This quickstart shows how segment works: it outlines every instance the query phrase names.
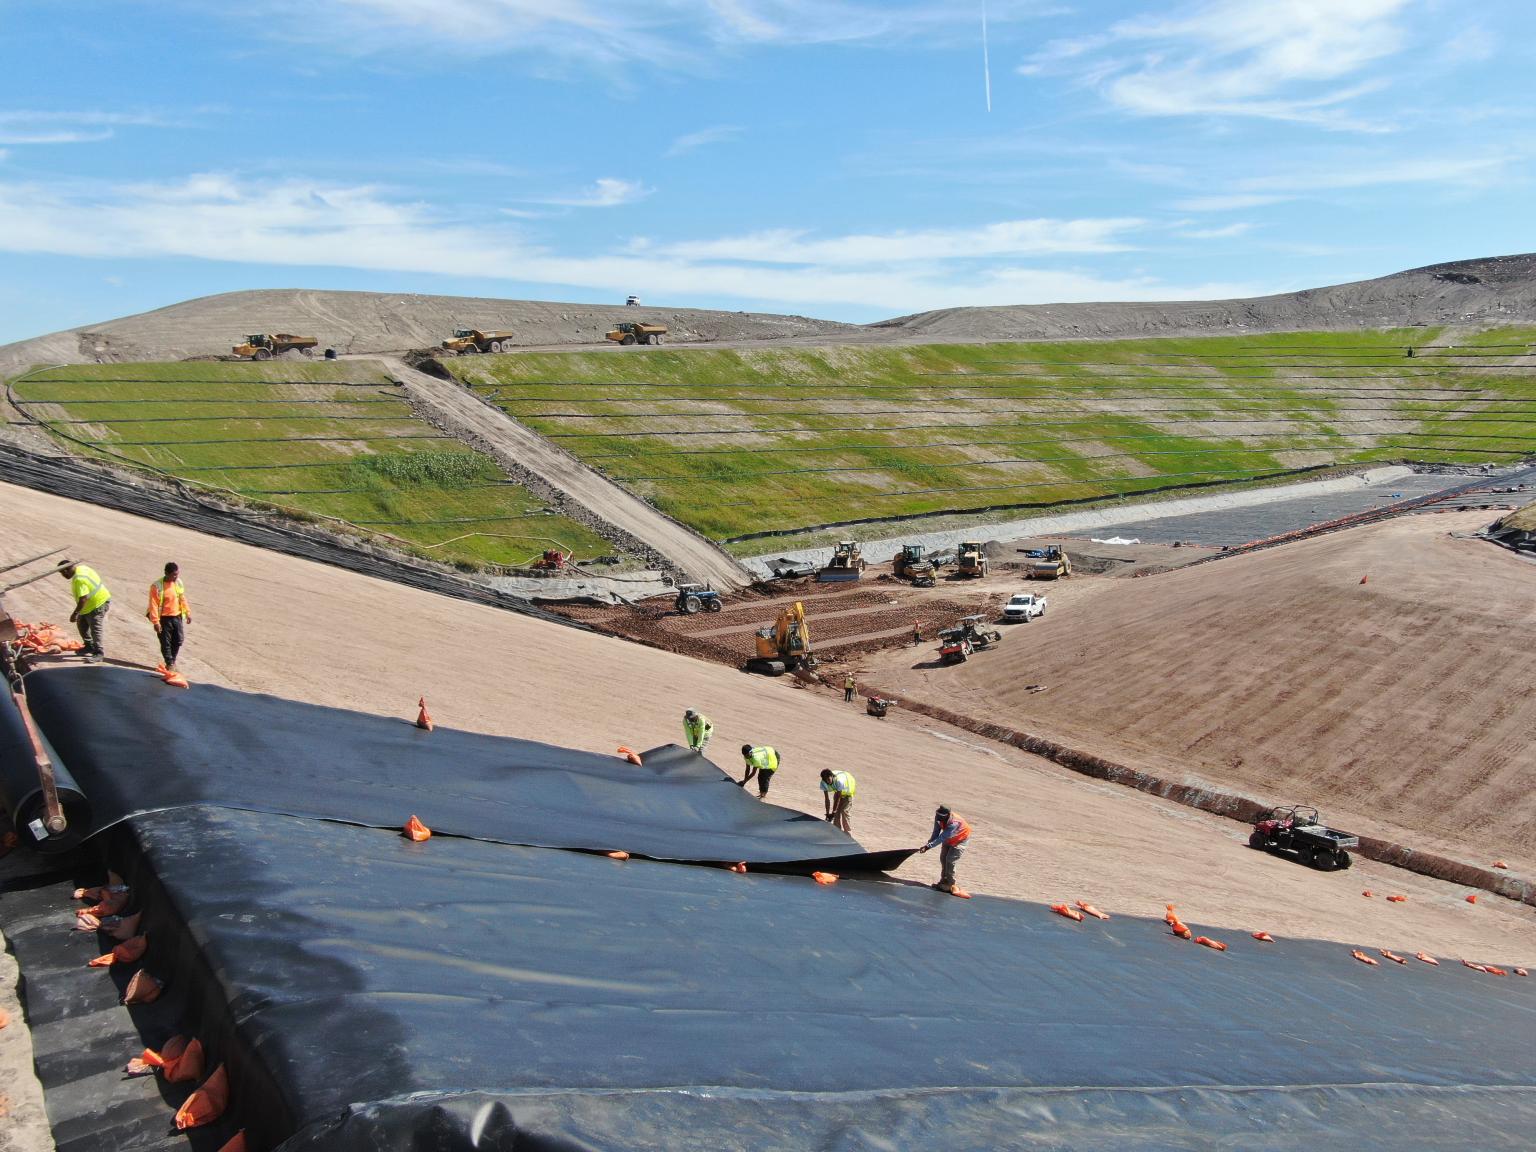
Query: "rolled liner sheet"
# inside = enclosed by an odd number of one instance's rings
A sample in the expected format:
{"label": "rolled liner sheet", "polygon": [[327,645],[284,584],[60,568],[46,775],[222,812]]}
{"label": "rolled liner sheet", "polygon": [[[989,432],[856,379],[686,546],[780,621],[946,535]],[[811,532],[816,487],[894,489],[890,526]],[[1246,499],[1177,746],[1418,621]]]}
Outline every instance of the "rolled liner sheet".
{"label": "rolled liner sheet", "polygon": [[[654,859],[707,864],[747,863],[754,871],[884,872],[898,867],[916,848],[867,853],[854,839],[820,818],[755,799],[707,758],[674,745],[647,750],[639,767],[617,756],[439,727],[431,733],[413,727],[414,701],[398,720],[199,684],[189,691],[169,691],[158,678],[124,668],[42,669],[28,678],[31,712],[91,795],[101,829],[141,812],[197,803],[399,829],[413,813],[436,833],[536,847],[625,852]],[[633,732],[615,731],[612,746],[637,739]]]}
{"label": "rolled liner sheet", "polygon": [[39,733],[44,750],[52,763],[57,795],[67,823],[64,831],[54,834],[47,829],[44,793],[32,741],[18,705],[8,688],[0,691],[0,782],[0,799],[23,845],[45,853],[65,852],[77,845],[93,831],[91,804],[44,734]]}

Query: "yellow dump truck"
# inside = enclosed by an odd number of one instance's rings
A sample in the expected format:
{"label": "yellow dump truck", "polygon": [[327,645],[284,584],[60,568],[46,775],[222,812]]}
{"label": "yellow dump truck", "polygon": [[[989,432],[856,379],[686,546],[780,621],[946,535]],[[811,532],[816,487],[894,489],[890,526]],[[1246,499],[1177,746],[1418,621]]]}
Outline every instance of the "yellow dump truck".
{"label": "yellow dump truck", "polygon": [[625,345],[646,344],[661,344],[668,331],[667,326],[638,322],[622,322],[606,333],[605,339]]}
{"label": "yellow dump truck", "polygon": [[442,345],[444,349],[461,355],[481,353],[496,353],[513,350],[513,334],[509,332],[466,329],[456,329],[452,338],[443,340]]}
{"label": "yellow dump truck", "polygon": [[318,343],[318,338],[278,333],[274,334],[254,334],[246,336],[244,343],[231,347],[234,356],[261,361],[268,360],[295,349],[307,357]]}

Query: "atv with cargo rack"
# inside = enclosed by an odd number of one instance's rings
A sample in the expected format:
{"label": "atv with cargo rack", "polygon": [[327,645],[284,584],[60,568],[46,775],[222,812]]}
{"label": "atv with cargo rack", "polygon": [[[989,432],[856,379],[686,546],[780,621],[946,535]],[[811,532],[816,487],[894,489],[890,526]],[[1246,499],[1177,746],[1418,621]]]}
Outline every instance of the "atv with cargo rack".
{"label": "atv with cargo rack", "polygon": [[1329,828],[1320,823],[1318,809],[1300,804],[1273,808],[1257,820],[1249,839],[1250,847],[1269,852],[1293,854],[1298,861],[1323,871],[1348,869],[1352,861],[1346,849],[1359,846],[1359,838],[1355,835]]}

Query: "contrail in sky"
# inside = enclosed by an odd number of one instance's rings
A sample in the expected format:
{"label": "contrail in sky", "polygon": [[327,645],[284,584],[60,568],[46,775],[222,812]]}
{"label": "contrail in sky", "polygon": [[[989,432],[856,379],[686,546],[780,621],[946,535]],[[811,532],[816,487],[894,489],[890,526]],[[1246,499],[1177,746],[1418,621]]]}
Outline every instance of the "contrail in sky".
{"label": "contrail in sky", "polygon": [[984,79],[986,103],[986,109],[990,113],[992,109],[988,44],[987,11],[986,0],[982,0],[981,23],[983,49]]}

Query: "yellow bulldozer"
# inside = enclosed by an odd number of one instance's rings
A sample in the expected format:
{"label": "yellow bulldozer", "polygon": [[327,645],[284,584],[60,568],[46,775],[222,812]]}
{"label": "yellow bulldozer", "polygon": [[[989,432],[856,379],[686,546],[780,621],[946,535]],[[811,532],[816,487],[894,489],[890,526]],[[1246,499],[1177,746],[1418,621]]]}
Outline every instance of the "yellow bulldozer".
{"label": "yellow bulldozer", "polygon": [[232,352],[235,356],[260,361],[266,361],[295,349],[307,357],[319,342],[317,338],[278,333],[274,334],[254,334],[246,336],[244,343],[232,346]]}
{"label": "yellow bulldozer", "polygon": [[984,546],[981,542],[972,541],[960,543],[957,558],[957,570],[959,575],[965,577],[987,577],[989,565]]}
{"label": "yellow bulldozer", "polygon": [[747,671],[766,675],[777,676],[789,671],[814,668],[816,664],[803,604],[797,601],[781,613],[775,624],[758,630],[755,635],[756,656],[747,663]]}
{"label": "yellow bulldozer", "polygon": [[514,334],[509,332],[466,329],[456,329],[452,338],[442,341],[443,349],[461,355],[484,353],[498,353],[512,350]]}
{"label": "yellow bulldozer", "polygon": [[893,558],[893,573],[896,578],[909,580],[916,587],[931,587],[937,584],[937,572],[934,564],[925,557],[925,550],[923,545],[903,545]]}
{"label": "yellow bulldozer", "polygon": [[638,344],[660,345],[668,331],[667,326],[638,322],[621,322],[605,334],[606,339],[626,346]]}

